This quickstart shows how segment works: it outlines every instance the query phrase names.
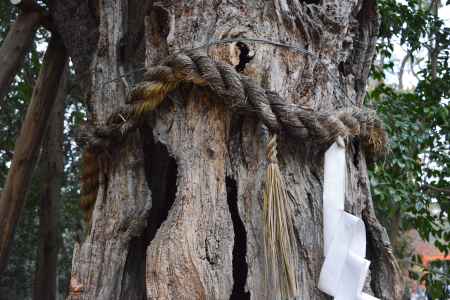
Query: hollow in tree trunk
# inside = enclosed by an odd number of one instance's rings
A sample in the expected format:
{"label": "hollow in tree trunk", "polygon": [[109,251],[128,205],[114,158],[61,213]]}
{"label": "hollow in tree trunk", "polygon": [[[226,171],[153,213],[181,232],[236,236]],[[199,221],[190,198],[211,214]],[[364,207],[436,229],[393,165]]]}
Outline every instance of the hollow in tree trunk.
{"label": "hollow in tree trunk", "polygon": [[[170,95],[169,99],[150,116],[138,132],[128,135],[126,143],[110,148],[108,170],[101,176],[90,231],[74,253],[70,299],[267,299],[268,292],[264,278],[262,204],[268,131],[256,118],[236,114],[204,88],[184,85]],[[125,73],[156,64],[164,57],[181,49],[196,47],[215,40],[240,37],[270,40],[304,49],[309,53],[262,42],[244,42],[210,46],[203,49],[209,56],[232,65],[267,89],[274,90],[290,102],[319,111],[352,106],[362,106],[368,74],[374,54],[378,22],[374,0],[320,1],[124,1],[102,1],[93,15],[85,15],[89,8],[80,3],[77,10],[86,26],[77,26],[78,18],[63,18],[64,8],[72,2],[65,0],[50,4],[51,11],[80,77],[80,70],[90,70],[84,92],[91,106],[90,120],[103,124],[112,112],[125,103],[128,88],[142,79],[138,71],[117,81]],[[329,299],[317,287],[323,256],[322,215],[323,149],[312,140],[296,140],[282,133],[279,137],[278,156],[281,170],[294,211],[294,225],[297,242],[299,299]],[[375,217],[367,174],[366,158],[358,142],[347,143],[347,167],[346,210],[364,219],[367,229],[369,258],[372,262],[371,275],[366,284],[365,290],[383,299],[400,299],[399,272],[385,233]],[[94,37],[97,41],[95,50],[88,41]],[[90,36],[79,33],[87,28],[92,32]]]}

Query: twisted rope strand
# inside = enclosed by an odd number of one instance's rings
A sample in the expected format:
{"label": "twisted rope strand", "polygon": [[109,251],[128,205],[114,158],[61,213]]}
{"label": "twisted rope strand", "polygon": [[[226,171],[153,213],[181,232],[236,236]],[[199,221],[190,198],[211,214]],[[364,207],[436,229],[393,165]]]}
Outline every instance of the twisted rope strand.
{"label": "twisted rope strand", "polygon": [[[240,38],[231,38],[216,40],[214,40],[199,46],[190,48],[182,48],[177,50],[173,53],[181,53],[189,51],[194,51],[206,48],[209,49],[210,46],[212,46],[230,43],[245,42],[249,42],[260,43],[274,46],[287,49],[310,56],[316,60],[317,62],[327,66],[328,63],[320,59],[314,52],[307,49],[292,44],[288,44],[276,41],[258,38],[246,38],[242,37]],[[102,90],[108,84],[115,81],[122,80],[128,76],[147,69],[144,64],[138,64],[136,69],[132,70],[112,79],[108,80],[104,82],[101,88]],[[337,91],[339,95],[347,99],[347,100],[351,100],[343,89],[340,85],[340,81],[338,77],[333,73],[327,69],[327,72],[330,78],[336,83]],[[81,74],[78,78],[83,79],[90,76],[95,73],[96,67],[94,67]],[[359,44],[366,44],[365,42],[363,43],[357,40],[352,41]],[[338,62],[331,58],[330,61],[337,65]],[[77,86],[75,85],[70,88],[70,91]]]}
{"label": "twisted rope strand", "polygon": [[222,62],[212,60],[206,55],[197,51],[190,52],[174,54],[169,56],[159,65],[148,69],[144,76],[144,81],[133,88],[127,100],[129,104],[119,109],[109,117],[105,125],[94,127],[86,126],[79,139],[98,146],[106,146],[110,144],[109,139],[117,139],[123,137],[130,131],[135,129],[146,113],[154,110],[164,100],[167,95],[181,84],[186,82],[206,87],[220,98],[234,112],[255,115],[274,133],[284,130],[293,137],[302,139],[313,138],[317,144],[328,146],[339,136],[346,137],[352,137],[359,136],[364,145],[372,154],[383,153],[388,140],[381,121],[377,117],[374,111],[352,107],[338,111],[318,112],[293,104],[282,98],[275,92],[263,89],[252,79],[235,71],[232,67]]}
{"label": "twisted rope strand", "polygon": [[[101,153],[124,139],[129,133],[138,128],[145,116],[159,106],[169,93],[185,82],[207,88],[221,99],[229,109],[237,113],[255,115],[275,134],[268,144],[267,158],[269,163],[266,176],[263,211],[265,230],[264,240],[266,257],[266,277],[274,293],[281,295],[283,299],[295,297],[298,293],[297,279],[295,271],[297,267],[296,242],[292,221],[292,210],[277,161],[277,152],[276,133],[284,131],[294,137],[302,139],[313,138],[316,144],[327,146],[340,137],[353,137],[358,136],[367,149],[374,153],[382,153],[387,143],[387,137],[382,124],[376,116],[375,112],[356,108],[350,108],[338,111],[319,112],[290,103],[275,92],[264,89],[250,78],[235,71],[234,67],[219,61],[215,61],[196,50],[183,53],[176,53],[163,60],[160,65],[148,69],[144,76],[144,81],[133,88],[127,98],[127,105],[121,107],[109,117],[104,125],[97,126],[85,124],[78,137],[79,142],[87,142],[91,151]],[[94,201],[94,187],[98,182],[98,177],[86,183],[83,188],[82,206],[87,212],[89,223]],[[87,172],[85,178],[92,177]]]}

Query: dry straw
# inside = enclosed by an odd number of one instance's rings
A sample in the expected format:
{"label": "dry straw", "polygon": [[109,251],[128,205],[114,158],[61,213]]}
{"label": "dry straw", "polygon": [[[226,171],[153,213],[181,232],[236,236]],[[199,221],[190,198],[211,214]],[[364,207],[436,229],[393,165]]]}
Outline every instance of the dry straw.
{"label": "dry straw", "polygon": [[264,196],[263,221],[265,229],[264,236],[265,254],[266,258],[265,265],[265,273],[266,279],[269,284],[269,292],[273,294],[271,298],[291,299],[297,296],[298,292],[296,276],[297,263],[296,248],[296,241],[292,219],[292,208],[288,200],[286,189],[277,161],[277,149],[276,134],[269,141],[267,149],[267,157],[269,164],[267,169]]}
{"label": "dry straw", "polygon": [[316,145],[330,145],[338,136],[349,137],[359,136],[364,148],[375,154],[383,152],[387,143],[387,136],[381,123],[374,112],[356,107],[339,111],[318,112],[298,105],[294,105],[276,93],[262,88],[258,83],[246,76],[238,73],[233,67],[220,61],[215,61],[204,54],[195,52],[180,53],[172,55],[163,60],[159,66],[154,66],[148,69],[144,76],[144,80],[131,90],[128,100],[129,104],[121,107],[109,117],[105,124],[96,124],[97,126],[86,126],[79,139],[87,141],[92,146],[99,148],[107,148],[111,144],[115,144],[129,132],[137,128],[148,112],[152,111],[161,104],[169,93],[184,83],[190,83],[208,89],[221,99],[231,109],[233,113],[255,115],[273,132],[284,131],[294,138],[313,139]]}
{"label": "dry straw", "polygon": [[[180,84],[187,83],[204,87],[220,98],[233,113],[256,115],[272,132],[285,132],[297,139],[314,139],[315,145],[330,145],[339,135],[346,138],[358,136],[367,154],[383,154],[388,141],[383,125],[374,112],[356,107],[339,111],[318,112],[301,106],[290,103],[275,92],[262,88],[258,83],[248,77],[238,73],[234,68],[220,61],[215,61],[204,54],[194,51],[190,52],[173,54],[162,61],[160,65],[149,68],[144,76],[144,80],[132,89],[128,97],[128,104],[115,111],[104,124],[86,124],[79,133],[78,141],[87,143],[96,153],[100,153],[124,140],[129,132],[137,129],[147,114],[159,106],[170,92],[176,89]],[[269,162],[264,195],[264,220],[265,232],[264,237],[266,260],[266,277],[270,291],[274,295],[269,299],[292,299],[298,294],[296,272],[298,267],[296,238],[294,234],[292,211],[277,161],[276,136],[273,136],[268,145],[267,157]]]}

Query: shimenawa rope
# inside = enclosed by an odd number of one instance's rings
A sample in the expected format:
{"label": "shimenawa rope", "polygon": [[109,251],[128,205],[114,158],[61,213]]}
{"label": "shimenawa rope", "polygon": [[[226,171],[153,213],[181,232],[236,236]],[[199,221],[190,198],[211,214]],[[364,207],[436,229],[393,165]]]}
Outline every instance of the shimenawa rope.
{"label": "shimenawa rope", "polygon": [[120,108],[108,118],[106,124],[99,125],[86,124],[79,133],[78,140],[86,142],[95,148],[108,148],[112,141],[115,143],[122,138],[130,131],[134,130],[147,112],[151,112],[164,100],[168,93],[172,91],[182,84],[189,83],[207,88],[213,93],[221,98],[226,105],[236,113],[255,115],[274,133],[284,131],[295,138],[306,139],[313,138],[315,143],[326,146],[332,143],[338,136],[347,137],[359,137],[365,148],[371,154],[383,153],[387,139],[382,123],[376,116],[374,111],[353,107],[338,111],[318,112],[302,106],[293,104],[282,98],[275,92],[264,89],[247,76],[240,74],[231,66],[220,61],[215,61],[200,52],[194,52],[180,53],[168,57],[159,65],[148,69],[144,76],[144,81],[140,82],[131,92],[128,98],[128,104]]}
{"label": "shimenawa rope", "polygon": [[[275,134],[284,131],[295,138],[303,140],[313,138],[316,144],[327,146],[340,137],[358,137],[369,153],[382,153],[388,140],[382,124],[373,111],[356,108],[351,108],[339,111],[319,112],[297,105],[291,104],[276,93],[262,88],[250,78],[235,71],[233,67],[221,61],[215,61],[196,50],[183,53],[177,53],[168,57],[159,65],[148,69],[144,76],[144,81],[133,88],[128,98],[128,105],[122,107],[110,116],[104,125],[85,124],[79,133],[78,140],[89,145],[89,150],[99,153],[124,139],[128,133],[136,129],[145,116],[159,106],[170,92],[176,89],[179,85],[189,83],[207,88],[218,97],[235,113],[255,115]],[[298,290],[296,276],[296,242],[293,230],[291,211],[283,181],[276,158],[276,135],[268,143],[268,164],[264,196],[264,207],[266,266],[266,278],[272,284],[273,292],[284,299],[294,297]]]}

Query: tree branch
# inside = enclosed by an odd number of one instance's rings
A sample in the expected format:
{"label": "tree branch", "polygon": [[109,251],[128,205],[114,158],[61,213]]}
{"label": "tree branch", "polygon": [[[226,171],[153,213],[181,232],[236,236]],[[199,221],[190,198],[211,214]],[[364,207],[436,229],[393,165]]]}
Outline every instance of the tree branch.
{"label": "tree branch", "polygon": [[437,193],[446,194],[448,196],[450,196],[450,188],[442,188],[433,186],[433,185],[426,184],[422,186],[422,189],[425,191],[429,190],[429,191]]}
{"label": "tree branch", "polygon": [[16,6],[20,9],[22,13],[38,13],[41,15],[41,19],[39,25],[41,25],[48,30],[55,33],[55,29],[50,19],[50,16],[47,10],[46,10],[38,4],[33,0],[10,0],[11,4],[15,5]]}
{"label": "tree branch", "polygon": [[403,79],[404,71],[406,63],[411,55],[409,52],[408,52],[402,60],[400,67],[398,76],[399,86],[399,90],[403,90]]}

